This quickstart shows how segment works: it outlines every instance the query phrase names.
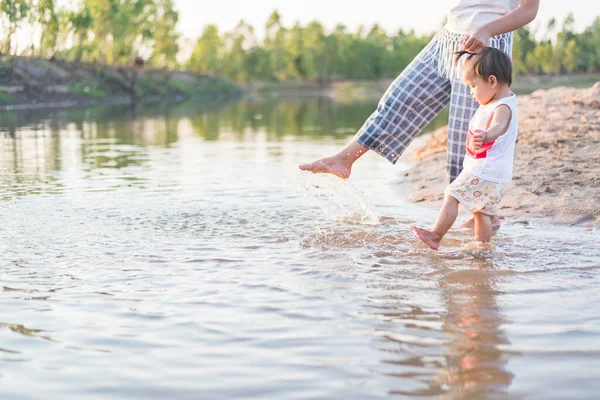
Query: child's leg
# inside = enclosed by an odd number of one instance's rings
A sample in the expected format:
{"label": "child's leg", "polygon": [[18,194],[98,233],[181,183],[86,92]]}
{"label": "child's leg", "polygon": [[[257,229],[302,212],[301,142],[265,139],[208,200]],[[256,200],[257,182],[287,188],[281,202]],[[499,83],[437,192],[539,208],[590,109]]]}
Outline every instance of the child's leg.
{"label": "child's leg", "polygon": [[491,240],[492,232],[492,216],[484,214],[480,212],[476,212],[478,213],[474,213],[475,227],[474,225],[475,240],[483,242],[488,242]]}
{"label": "child's leg", "polygon": [[[498,231],[501,225],[501,221],[499,217],[497,215],[492,217],[491,216],[492,230],[494,232]],[[469,229],[474,229],[474,223],[475,225],[474,217],[471,217],[466,221],[459,225],[461,226],[461,227]]]}
{"label": "child's leg", "polygon": [[458,207],[459,203],[457,199],[449,195],[445,195],[445,201],[436,220],[436,222],[432,231],[433,232],[443,237],[454,223],[457,217],[458,211]]}
{"label": "child's leg", "polygon": [[441,240],[453,224],[457,218],[459,201],[450,195],[446,195],[444,203],[437,218],[434,228],[430,231],[412,226],[410,228],[417,236],[417,237],[431,248],[437,250],[439,247]]}

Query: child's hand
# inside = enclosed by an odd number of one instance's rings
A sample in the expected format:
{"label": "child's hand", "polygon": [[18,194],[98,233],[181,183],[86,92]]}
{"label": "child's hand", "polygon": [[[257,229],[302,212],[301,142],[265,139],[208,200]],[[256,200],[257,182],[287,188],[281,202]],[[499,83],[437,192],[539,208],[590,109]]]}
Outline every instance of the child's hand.
{"label": "child's hand", "polygon": [[471,133],[472,137],[472,141],[471,141],[473,149],[474,150],[476,151],[480,149],[486,141],[487,137],[487,132],[486,132],[482,130],[476,130]]}

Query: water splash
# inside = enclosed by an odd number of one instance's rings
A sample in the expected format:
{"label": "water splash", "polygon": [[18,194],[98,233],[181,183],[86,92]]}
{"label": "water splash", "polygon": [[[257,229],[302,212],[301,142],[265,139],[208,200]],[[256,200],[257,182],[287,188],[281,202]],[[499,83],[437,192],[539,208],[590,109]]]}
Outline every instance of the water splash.
{"label": "water splash", "polygon": [[327,217],[333,220],[352,224],[373,225],[380,225],[380,217],[374,207],[359,190],[350,182],[330,174],[317,174],[299,171],[298,176],[298,182],[301,189],[321,207]]}

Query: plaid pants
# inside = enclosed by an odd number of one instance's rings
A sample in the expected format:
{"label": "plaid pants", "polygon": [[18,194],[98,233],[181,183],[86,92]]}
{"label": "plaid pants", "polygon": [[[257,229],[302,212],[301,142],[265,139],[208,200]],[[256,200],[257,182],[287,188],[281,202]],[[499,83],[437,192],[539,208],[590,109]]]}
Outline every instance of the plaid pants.
{"label": "plaid pants", "polygon": [[[460,50],[460,40],[465,35],[442,29],[393,82],[382,97],[377,108],[364,124],[355,137],[359,144],[380,154],[394,164],[412,141],[426,126],[437,115],[450,103],[450,111],[448,129],[446,182],[451,183],[459,175],[462,170],[469,121],[476,112],[478,105],[470,93],[470,88],[461,81],[460,74],[461,63],[454,65],[454,52]],[[488,46],[499,48],[511,57],[513,33],[507,33],[491,38]]]}

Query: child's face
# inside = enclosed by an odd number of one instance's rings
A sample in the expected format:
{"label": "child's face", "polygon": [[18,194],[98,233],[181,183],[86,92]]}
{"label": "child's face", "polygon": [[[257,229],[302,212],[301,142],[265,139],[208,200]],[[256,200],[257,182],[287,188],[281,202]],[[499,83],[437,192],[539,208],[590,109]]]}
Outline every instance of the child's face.
{"label": "child's face", "polygon": [[499,85],[495,77],[490,76],[487,80],[475,74],[471,65],[467,60],[463,67],[463,81],[471,88],[471,94],[476,100],[476,101],[482,105],[489,103],[494,97],[499,88]]}

